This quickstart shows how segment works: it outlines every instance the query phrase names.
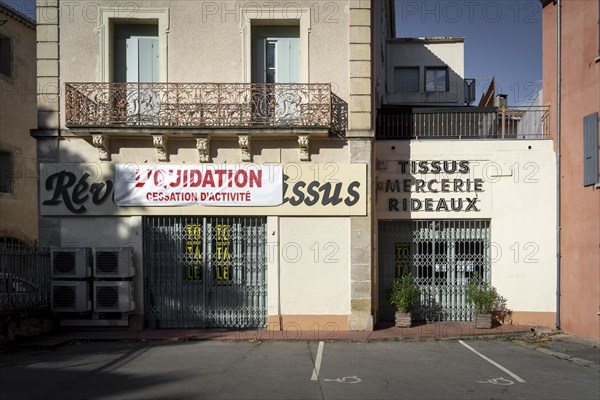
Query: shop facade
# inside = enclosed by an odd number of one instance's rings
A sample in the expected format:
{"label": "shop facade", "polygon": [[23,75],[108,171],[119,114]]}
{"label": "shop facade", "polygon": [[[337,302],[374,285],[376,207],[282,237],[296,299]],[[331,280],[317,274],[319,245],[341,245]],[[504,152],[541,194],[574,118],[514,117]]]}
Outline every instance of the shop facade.
{"label": "shop facade", "polygon": [[[100,249],[133,248],[133,305],[138,319],[144,318],[144,326],[151,328],[258,328],[283,326],[290,330],[312,329],[347,330],[351,312],[350,285],[350,228],[353,217],[367,216],[368,181],[366,164],[302,163],[171,165],[143,165],[108,163],[50,163],[41,165],[40,193],[43,215],[60,219],[60,249],[81,248]],[[262,181],[239,179],[244,185],[231,184],[224,172],[220,188],[195,187],[193,170],[205,175],[211,171],[243,171],[249,178],[261,172]],[[234,205],[218,205],[225,196],[248,195],[250,205],[256,199],[262,201],[257,185],[266,190],[270,206],[252,206],[236,200]],[[212,204],[204,206],[192,205],[200,195]],[[153,205],[118,206],[120,200],[130,204],[153,202]],[[85,281],[96,282],[96,277],[86,277]],[[191,186],[180,180],[183,174]]]}
{"label": "shop facade", "polygon": [[[390,283],[405,271],[410,272],[421,291],[421,302],[415,311],[416,319],[426,321],[470,321],[473,311],[466,299],[467,285],[477,276],[496,287],[512,312],[509,319],[512,323],[551,326],[555,314],[553,304],[555,289],[553,257],[555,253],[555,219],[551,213],[557,201],[554,186],[555,160],[551,140],[442,140],[428,139],[405,141],[378,141],[376,145],[376,190],[375,211],[378,223],[378,315],[380,321],[393,320],[393,311],[386,298]],[[443,159],[439,154],[443,147]]]}

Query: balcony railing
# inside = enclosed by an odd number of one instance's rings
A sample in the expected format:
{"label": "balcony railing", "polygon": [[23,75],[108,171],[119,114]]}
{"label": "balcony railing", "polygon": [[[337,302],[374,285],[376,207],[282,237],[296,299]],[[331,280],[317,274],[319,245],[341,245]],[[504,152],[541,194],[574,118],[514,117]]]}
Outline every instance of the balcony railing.
{"label": "balcony railing", "polygon": [[446,138],[453,138],[528,139],[541,139],[549,137],[549,107],[542,106],[534,107],[484,108],[459,108],[454,110],[450,108],[394,109],[384,109],[378,110],[377,118],[376,135],[378,139]]}
{"label": "balcony railing", "polygon": [[332,93],[331,84],[311,83],[307,84],[210,83],[66,83],[66,124],[70,127],[169,127],[192,128],[241,128],[264,127],[293,127],[338,129],[337,125],[344,122],[338,109],[342,102]]}

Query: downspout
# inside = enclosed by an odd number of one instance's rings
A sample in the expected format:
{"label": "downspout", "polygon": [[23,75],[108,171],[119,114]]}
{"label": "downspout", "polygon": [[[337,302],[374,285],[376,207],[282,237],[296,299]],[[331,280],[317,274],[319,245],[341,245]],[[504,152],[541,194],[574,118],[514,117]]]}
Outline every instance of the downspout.
{"label": "downspout", "polygon": [[561,83],[562,79],[561,72],[561,0],[557,0],[557,112],[557,131],[556,135],[557,149],[557,206],[556,211],[557,223],[556,246],[557,244],[556,277],[557,281],[556,300],[556,330],[561,328],[560,302],[561,292]]}

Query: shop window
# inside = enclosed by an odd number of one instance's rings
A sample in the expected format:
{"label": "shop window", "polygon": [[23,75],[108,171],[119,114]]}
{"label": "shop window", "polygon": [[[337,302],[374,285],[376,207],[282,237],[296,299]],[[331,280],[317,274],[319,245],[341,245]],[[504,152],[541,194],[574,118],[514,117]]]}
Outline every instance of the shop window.
{"label": "shop window", "polygon": [[0,34],[0,74],[8,77],[12,77],[12,41],[10,37]]}
{"label": "shop window", "polygon": [[0,151],[0,193],[13,193],[13,165],[12,154],[4,151]]}
{"label": "shop window", "polygon": [[418,243],[416,245],[417,254],[421,255],[421,261],[417,270],[417,276],[424,278],[429,278],[444,279],[448,271],[447,242],[437,241],[427,241]]}
{"label": "shop window", "polygon": [[394,70],[394,93],[410,93],[419,92],[419,67],[395,67]]}
{"label": "shop window", "polygon": [[394,319],[394,309],[388,300],[387,293],[394,280],[408,266],[414,282],[421,291],[420,303],[413,308],[413,317],[418,320],[467,321],[471,319],[473,307],[466,302],[466,291],[469,283],[476,274],[488,284],[491,280],[491,262],[490,221],[482,220],[413,220],[411,221],[379,221],[379,261],[380,275],[379,288],[380,320],[385,321]]}
{"label": "shop window", "polygon": [[449,90],[449,86],[448,67],[425,67],[425,88],[427,92],[446,92]]}
{"label": "shop window", "polygon": [[481,277],[484,275],[484,240],[469,240],[467,241],[459,241],[455,242],[456,271],[458,275],[470,280],[477,274]]}

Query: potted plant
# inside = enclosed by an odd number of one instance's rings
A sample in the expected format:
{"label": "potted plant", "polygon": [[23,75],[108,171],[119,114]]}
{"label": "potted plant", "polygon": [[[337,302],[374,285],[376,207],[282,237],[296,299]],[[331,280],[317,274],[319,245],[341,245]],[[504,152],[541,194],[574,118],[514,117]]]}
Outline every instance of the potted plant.
{"label": "potted plant", "polygon": [[420,300],[420,291],[418,287],[414,285],[412,277],[406,270],[402,275],[402,276],[395,279],[389,291],[389,302],[396,308],[395,321],[395,325],[398,327],[412,327],[412,318],[411,309]]}
{"label": "potted plant", "polygon": [[466,294],[467,302],[475,307],[475,328],[491,328],[492,322],[492,311],[498,297],[497,290],[488,283],[482,280],[477,273],[473,277],[467,288]]}

